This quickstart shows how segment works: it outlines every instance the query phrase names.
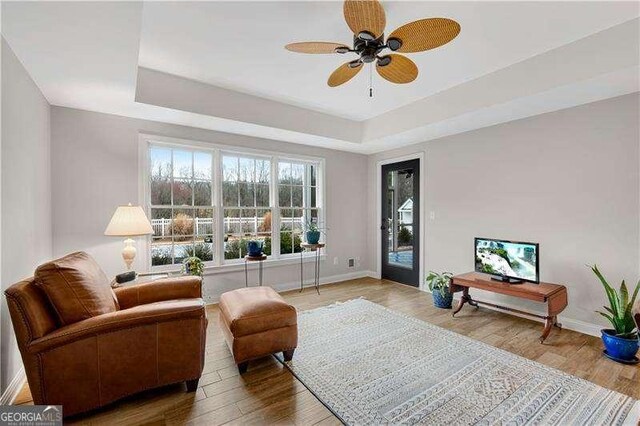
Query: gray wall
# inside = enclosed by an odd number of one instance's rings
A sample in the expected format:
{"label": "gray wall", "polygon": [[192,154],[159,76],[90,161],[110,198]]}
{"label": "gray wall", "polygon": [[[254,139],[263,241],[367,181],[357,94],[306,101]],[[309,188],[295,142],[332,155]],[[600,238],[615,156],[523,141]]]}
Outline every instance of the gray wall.
{"label": "gray wall", "polygon": [[[78,250],[85,250],[94,256],[110,276],[123,271],[124,264],[121,258],[122,239],[103,236],[104,230],[116,206],[129,202],[138,203],[138,149],[140,132],[199,141],[295,154],[324,157],[326,161],[326,221],[329,228],[327,239],[328,260],[322,264],[322,275],[326,281],[347,274],[363,273],[367,268],[366,194],[367,156],[198,129],[59,107],[52,107],[52,190],[54,199],[53,218],[54,257]],[[222,292],[244,286],[244,271],[205,276],[205,292],[208,300],[215,301]],[[294,265],[265,268],[264,283],[278,288],[291,287],[299,283],[299,263]],[[347,258],[361,258],[360,266],[348,269]],[[306,268],[307,277],[311,278],[313,268],[310,263]],[[257,273],[253,271],[251,279],[257,280]],[[334,257],[338,257],[338,264],[334,265]]]}
{"label": "gray wall", "polygon": [[[634,284],[639,279],[639,97],[637,93],[457,135],[371,156],[369,160],[368,183],[377,182],[377,161],[417,152],[424,152],[426,165],[423,175],[426,187],[425,214],[425,270],[450,270],[458,274],[473,270],[473,237],[480,236],[540,242],[541,280],[567,284],[569,293],[569,305],[564,314],[565,324],[588,331],[588,324],[604,324],[594,310],[599,309],[605,300],[602,288],[585,264],[597,263],[605,275],[617,286],[623,277]],[[370,183],[369,254],[371,269],[376,269],[376,241],[379,234],[376,225],[376,187]],[[513,306],[524,306],[517,300],[494,298]],[[435,219],[429,220],[429,212],[435,212]]]}
{"label": "gray wall", "polygon": [[[3,290],[23,278],[31,276],[37,265],[51,258],[52,252],[50,173],[50,106],[3,38],[2,43],[2,114],[1,193],[2,201],[1,224],[2,256],[1,281]],[[2,296],[0,368],[2,393],[22,366],[5,300]]]}

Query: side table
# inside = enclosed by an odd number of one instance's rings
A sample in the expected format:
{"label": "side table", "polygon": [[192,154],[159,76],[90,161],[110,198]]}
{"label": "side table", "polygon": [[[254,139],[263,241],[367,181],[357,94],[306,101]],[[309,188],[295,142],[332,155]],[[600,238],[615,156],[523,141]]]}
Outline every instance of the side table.
{"label": "side table", "polygon": [[[552,327],[562,328],[557,317],[566,307],[568,302],[568,294],[565,285],[541,282],[536,284],[527,282],[518,284],[511,284],[491,280],[490,275],[474,272],[452,276],[449,288],[451,293],[462,291],[462,295],[455,310],[453,311],[452,316],[456,315],[466,303],[477,308],[479,304],[490,306],[502,310],[545,320],[545,325],[539,340],[541,344],[549,337]],[[468,294],[471,288],[509,296],[541,303],[546,305],[547,315],[541,315],[528,311],[520,310],[474,299]]]}
{"label": "side table", "polygon": [[319,291],[320,271],[320,257],[321,249],[325,247],[324,243],[313,244],[305,243],[301,243],[300,246],[302,250],[300,252],[300,260],[301,282],[301,287],[300,292],[302,292],[304,287],[303,260],[305,250],[315,252],[315,257],[314,261],[315,265],[314,272],[314,285],[319,296],[320,293]]}
{"label": "side table", "polygon": [[114,288],[125,286],[141,284],[152,282],[159,279],[174,277],[183,275],[182,273],[168,272],[161,272],[154,272],[140,273],[136,274],[136,278],[130,281],[122,283],[117,283],[114,278],[111,282],[111,287]]}
{"label": "side table", "polygon": [[263,254],[257,256],[251,256],[247,255],[244,257],[245,263],[245,287],[248,287],[248,262],[259,262],[259,286],[262,286],[263,280],[263,261],[267,259],[267,255]]}

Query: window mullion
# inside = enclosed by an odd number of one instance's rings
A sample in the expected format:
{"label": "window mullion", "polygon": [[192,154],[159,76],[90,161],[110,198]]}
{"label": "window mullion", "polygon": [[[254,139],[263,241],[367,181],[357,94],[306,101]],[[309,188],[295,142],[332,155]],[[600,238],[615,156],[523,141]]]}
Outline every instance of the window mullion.
{"label": "window mullion", "polygon": [[279,161],[277,156],[272,156],[270,166],[271,166],[270,193],[270,204],[272,212],[272,220],[271,231],[272,245],[271,249],[272,255],[277,260],[280,256],[280,231],[281,227],[280,222],[279,193],[278,170]]}
{"label": "window mullion", "polygon": [[213,248],[214,260],[214,264],[218,266],[222,265],[224,254],[224,210],[222,206],[223,181],[222,176],[222,156],[219,150],[214,150],[212,157],[212,186],[213,196],[212,200],[214,205],[214,233],[213,237],[214,241]]}
{"label": "window mullion", "polygon": [[174,212],[174,151],[175,150],[171,149],[171,173],[170,177],[171,193],[171,202],[170,217],[171,223],[170,221],[171,237],[171,265],[175,264],[175,239],[173,226]]}

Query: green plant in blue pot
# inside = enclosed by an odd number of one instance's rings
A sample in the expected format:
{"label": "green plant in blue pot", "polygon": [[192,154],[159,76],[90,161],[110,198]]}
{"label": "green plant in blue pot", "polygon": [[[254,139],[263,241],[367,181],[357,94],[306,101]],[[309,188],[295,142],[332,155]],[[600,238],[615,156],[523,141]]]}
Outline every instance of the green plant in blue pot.
{"label": "green plant in blue pot", "polygon": [[444,272],[440,274],[430,271],[429,275],[427,276],[426,281],[429,289],[432,293],[433,300],[436,307],[446,309],[451,309],[452,307],[453,294],[449,290],[450,281],[453,275],[451,272]]}
{"label": "green plant in blue pot", "polygon": [[249,256],[253,257],[257,257],[262,255],[263,251],[263,241],[254,239],[255,240],[249,240],[247,244],[247,251]]}
{"label": "green plant in blue pot", "polygon": [[603,306],[606,312],[596,311],[601,315],[609,320],[614,329],[604,329],[600,331],[605,348],[604,354],[609,358],[622,363],[631,364],[639,363],[636,354],[640,346],[638,327],[633,318],[633,307],[640,288],[640,280],[635,287],[631,296],[624,280],[622,282],[619,290],[614,289],[607,281],[598,269],[596,265],[590,267],[603,286],[609,302],[609,306]]}
{"label": "green plant in blue pot", "polygon": [[318,244],[322,234],[325,234],[325,228],[320,227],[315,220],[311,220],[306,222],[304,227],[305,229],[305,239],[308,244]]}

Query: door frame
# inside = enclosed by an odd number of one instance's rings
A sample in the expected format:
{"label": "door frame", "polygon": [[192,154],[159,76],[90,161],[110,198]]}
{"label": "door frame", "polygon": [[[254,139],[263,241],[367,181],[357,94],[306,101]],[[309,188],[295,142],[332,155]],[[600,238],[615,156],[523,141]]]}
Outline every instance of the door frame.
{"label": "door frame", "polygon": [[376,233],[376,278],[381,279],[382,269],[382,248],[380,224],[382,223],[382,210],[381,206],[382,188],[382,166],[388,164],[417,159],[419,160],[420,173],[419,188],[420,199],[419,202],[420,216],[418,221],[420,229],[419,236],[419,284],[417,288],[424,291],[424,282],[425,234],[426,236],[425,217],[426,213],[424,209],[425,201],[425,181],[426,177],[425,166],[425,153],[422,151],[399,157],[381,160],[377,162],[376,171],[376,220],[374,228]]}

